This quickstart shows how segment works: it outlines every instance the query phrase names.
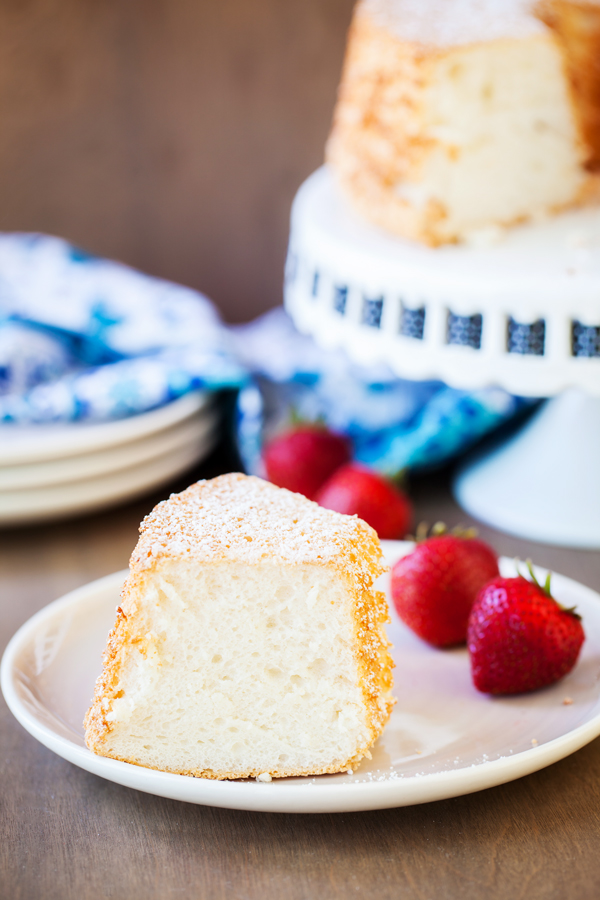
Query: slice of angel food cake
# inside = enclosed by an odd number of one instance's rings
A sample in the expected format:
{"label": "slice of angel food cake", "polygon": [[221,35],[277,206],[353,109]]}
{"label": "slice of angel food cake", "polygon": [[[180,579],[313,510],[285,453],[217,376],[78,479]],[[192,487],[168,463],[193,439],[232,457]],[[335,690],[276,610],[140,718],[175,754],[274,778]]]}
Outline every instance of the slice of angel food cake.
{"label": "slice of angel food cake", "polygon": [[230,474],[196,484],[162,502],[144,519],[104,657],[104,669],[96,684],[94,700],[85,720],[87,746],[96,754],[159,770],[214,779],[270,778],[350,771],[366,756],[383,729],[395,701],[391,696],[393,664],[384,628],[389,615],[385,595],[373,589],[375,580],[384,570],[377,533],[362,520],[326,510],[308,499],[254,477]]}

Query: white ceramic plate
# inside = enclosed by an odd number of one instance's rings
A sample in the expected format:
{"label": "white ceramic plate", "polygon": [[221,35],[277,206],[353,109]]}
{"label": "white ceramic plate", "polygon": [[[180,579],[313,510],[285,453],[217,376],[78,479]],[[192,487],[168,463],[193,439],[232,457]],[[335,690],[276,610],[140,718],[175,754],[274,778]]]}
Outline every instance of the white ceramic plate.
{"label": "white ceramic plate", "polygon": [[165,453],[94,477],[15,491],[0,492],[0,525],[39,522],[84,512],[89,512],[108,507],[143,494],[152,489],[164,484],[193,466],[208,454],[215,444],[216,432],[214,428],[199,436],[195,436]]}
{"label": "white ceramic plate", "polygon": [[[576,604],[583,617],[587,637],[577,668],[558,685],[529,695],[493,700],[472,688],[466,650],[436,651],[424,645],[395,619],[388,630],[395,647],[395,693],[399,700],[389,724],[374,749],[372,761],[364,761],[354,774],[282,779],[266,784],[253,781],[215,781],[163,773],[96,756],[84,747],[82,722],[100,667],[100,655],[114,619],[119,590],[126,573],[121,571],[79,589],[43,609],[20,629],[9,644],[2,661],[1,684],[8,705],[21,724],[44,745],[76,765],[112,781],[160,796],[219,807],[278,812],[338,812],[403,806],[461,795],[503,783],[536,771],[574,752],[600,734],[600,596],[572,580],[555,575],[553,589],[558,599],[570,606]],[[411,545],[385,541],[388,562],[393,563]],[[502,560],[504,574],[515,574],[512,562]]]}
{"label": "white ceramic plate", "polygon": [[0,425],[0,465],[22,464],[26,462],[39,462],[51,459],[73,456],[90,451],[95,451],[145,437],[170,427],[196,413],[207,406],[213,396],[201,390],[183,396],[172,402],[151,411],[119,420],[102,423],[83,423],[53,424],[33,426]]}
{"label": "white ceramic plate", "polygon": [[55,458],[46,461],[0,466],[0,510],[2,506],[2,493],[24,491],[93,478],[133,466],[137,466],[154,458],[164,456],[193,441],[202,442],[216,426],[217,415],[214,410],[206,408],[169,427],[135,440],[72,456]]}

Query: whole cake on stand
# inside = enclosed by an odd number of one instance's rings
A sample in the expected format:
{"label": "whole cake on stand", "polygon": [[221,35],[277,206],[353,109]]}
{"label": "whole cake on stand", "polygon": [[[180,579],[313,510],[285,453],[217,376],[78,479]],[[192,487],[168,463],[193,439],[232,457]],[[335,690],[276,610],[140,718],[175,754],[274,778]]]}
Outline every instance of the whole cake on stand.
{"label": "whole cake on stand", "polygon": [[455,484],[456,497],[469,512],[493,525],[533,539],[577,546],[600,547],[600,475],[590,456],[600,444],[600,208],[595,203],[597,184],[592,98],[599,94],[593,69],[585,65],[591,46],[600,47],[600,5],[557,1],[538,8],[539,19],[524,0],[363,0],[356,10],[332,133],[327,148],[328,166],[312,175],[299,191],[293,206],[285,292],[285,305],[299,328],[327,347],[343,346],[357,362],[386,361],[401,377],[440,378],[457,387],[475,388],[496,384],[516,394],[544,397],[557,394],[509,444],[464,468]]}

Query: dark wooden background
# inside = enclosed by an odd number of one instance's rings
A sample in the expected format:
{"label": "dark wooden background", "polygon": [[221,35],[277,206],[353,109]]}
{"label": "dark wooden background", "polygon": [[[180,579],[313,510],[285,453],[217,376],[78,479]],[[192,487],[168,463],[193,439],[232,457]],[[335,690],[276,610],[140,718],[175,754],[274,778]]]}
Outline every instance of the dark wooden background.
{"label": "dark wooden background", "polygon": [[280,302],[290,203],[300,182],[322,162],[353,0],[0,0],[0,230],[41,230],[62,235],[99,254],[116,257],[152,273],[189,284],[212,295],[228,320],[243,321]]}

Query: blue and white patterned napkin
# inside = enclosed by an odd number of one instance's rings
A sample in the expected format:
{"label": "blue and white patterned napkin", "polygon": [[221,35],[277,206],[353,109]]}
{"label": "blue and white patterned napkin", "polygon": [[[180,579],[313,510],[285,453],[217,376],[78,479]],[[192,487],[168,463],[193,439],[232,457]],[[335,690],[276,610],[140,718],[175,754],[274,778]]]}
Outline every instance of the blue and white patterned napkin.
{"label": "blue and white patterned napkin", "polygon": [[276,309],[254,322],[234,329],[238,358],[253,374],[255,380],[241,391],[238,403],[238,433],[240,453],[248,471],[261,474],[260,450],[263,440],[289,420],[291,409],[301,419],[324,422],[331,428],[348,434],[352,440],[355,458],[385,474],[393,475],[404,469],[422,470],[439,466],[465,451],[483,436],[511,418],[532,401],[515,398],[499,388],[465,391],[453,389],[438,381],[418,382],[398,379],[386,366],[366,368],[353,365],[343,352],[326,351],[298,332],[283,309]]}
{"label": "blue and white patterned napkin", "polygon": [[193,290],[145,275],[122,264],[88,256],[60,238],[27,234],[0,234],[0,422],[21,424],[109,420],[150,410],[195,389],[239,388],[237,439],[246,470],[261,474],[260,453],[263,439],[288,420],[291,410],[308,421],[320,420],[350,436],[357,459],[391,475],[404,468],[422,469],[438,465],[461,453],[488,432],[513,416],[526,403],[496,388],[469,392],[451,389],[440,382],[412,382],[396,378],[386,367],[361,368],[352,364],[342,352],[322,351],[312,340],[299,334],[282,308],[276,309],[248,325],[226,329],[208,299]]}
{"label": "blue and white patterned napkin", "polygon": [[119,263],[91,257],[59,238],[29,234],[0,234],[0,422],[29,423],[108,420],[142,412],[164,404],[192,390],[240,387],[247,376],[231,352],[229,336],[208,298],[190,289],[148,276]]}

